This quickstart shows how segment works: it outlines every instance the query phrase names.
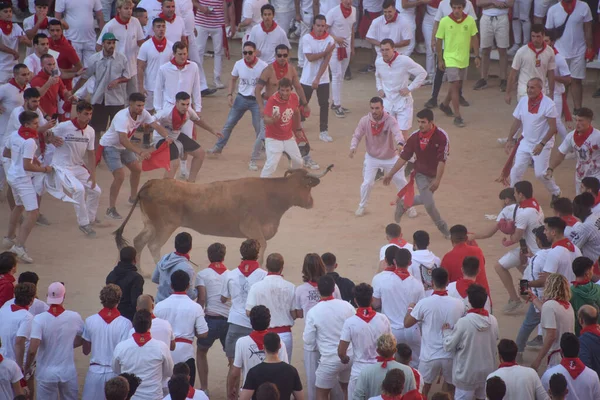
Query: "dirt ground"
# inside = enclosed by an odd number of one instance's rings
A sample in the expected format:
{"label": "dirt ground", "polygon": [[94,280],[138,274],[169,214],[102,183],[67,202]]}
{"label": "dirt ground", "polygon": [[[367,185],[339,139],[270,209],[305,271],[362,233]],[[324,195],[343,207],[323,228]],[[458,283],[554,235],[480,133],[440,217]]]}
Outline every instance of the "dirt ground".
{"label": "dirt ground", "polygon": [[[371,281],[376,269],[379,249],[385,242],[384,227],[393,220],[393,208],[388,204],[395,194],[393,189],[383,187],[379,182],[373,189],[366,215],[356,218],[354,212],[358,204],[364,148],[362,144],[354,159],[348,159],[350,139],[358,120],[368,112],[368,101],[376,92],[373,74],[363,75],[356,72],[367,59],[367,53],[363,50],[352,64],[353,80],[343,82],[343,105],[353,111],[344,119],[338,119],[331,112],[329,132],[334,139],[333,144],[318,141],[318,107],[314,98],[311,103],[313,113],[305,126],[312,148],[312,156],[322,167],[335,163],[333,171],[313,190],[314,208],[310,210],[293,208],[283,216],[278,234],[269,242],[267,252],[280,252],[285,258],[285,278],[296,284],[302,283],[301,270],[304,254],[311,252],[332,252],[337,256],[340,274],[358,283]],[[449,225],[465,224],[470,231],[479,231],[491,222],[484,220],[484,214],[497,214],[499,210],[498,192],[503,188],[494,181],[507,157],[495,138],[507,136],[514,106],[506,105],[498,88],[499,79],[492,79],[487,90],[476,92],[471,89],[477,73],[473,67],[463,93],[472,105],[462,111],[467,126],[462,129],[453,126],[452,119],[435,110],[436,123],[448,132],[450,139],[450,155],[442,183],[435,197],[439,209]],[[19,273],[30,269],[40,275],[39,297],[45,299],[47,285],[53,281],[64,281],[67,289],[66,307],[80,313],[84,319],[101,309],[98,296],[107,275],[116,263],[118,254],[111,232],[119,226],[119,222],[111,220],[111,227],[99,229],[97,239],[85,239],[78,229],[72,206],[45,195],[41,209],[52,223],[50,227],[35,227],[27,247],[36,264],[19,266]],[[218,159],[206,159],[199,176],[198,183],[255,176],[259,173],[248,171],[247,164],[254,138],[249,112],[236,128],[228,146]],[[515,338],[523,316],[505,316],[499,311],[508,298],[492,267],[504,251],[500,237],[479,241],[487,260],[487,273],[502,337]],[[419,206],[417,219],[402,219],[404,238],[410,240],[415,230],[423,229],[431,233],[431,248],[440,258],[452,247],[437,230],[423,208]],[[192,260],[202,267],[208,264],[206,249],[212,242],[219,241],[229,247],[225,265],[235,269],[239,259],[239,239],[208,237],[192,232],[194,239]],[[227,362],[220,346],[214,345],[209,354],[210,365],[209,386],[211,399],[224,399]],[[220,90],[216,95],[203,99],[202,115],[212,126],[222,128],[227,116],[226,90]],[[555,174],[565,196],[574,197],[573,160],[564,163]],[[295,346],[292,363],[304,378],[301,341],[304,321],[299,319],[293,329]],[[103,218],[108,202],[108,193],[111,177],[105,165],[100,164],[98,174],[98,182],[103,191],[98,217]],[[125,238],[132,239],[141,230],[141,219],[137,210],[125,230]],[[90,360],[78,350],[76,358],[81,386]],[[429,97],[431,87],[423,87],[415,92],[415,113]],[[538,182],[534,182],[537,198],[550,215],[549,196]],[[129,190],[126,183],[119,197],[118,210],[124,215],[130,210],[126,203]],[[145,272],[151,272],[154,267],[149,253],[146,249],[141,256],[141,266]],[[591,100],[592,87],[587,86],[583,104],[593,106],[596,113],[600,113],[600,103]],[[8,219],[8,207],[4,203],[0,208],[0,228],[5,231]],[[205,149],[213,145],[214,137],[207,133],[200,133],[199,140]],[[235,61],[234,57],[224,63],[223,82],[228,83],[228,76]],[[212,60],[207,59],[204,65],[210,83],[212,79]],[[143,174],[142,181],[163,176],[161,171]],[[156,285],[146,280],[145,292],[155,295]],[[288,165],[282,161],[276,174],[282,175]],[[172,238],[163,249],[163,254],[172,251]],[[533,361],[534,353],[525,353],[525,364]],[[238,54],[239,43],[234,43],[231,54]],[[525,178],[534,179],[531,169]],[[417,56],[418,61],[424,63],[423,56]],[[440,99],[448,88],[444,85]],[[497,68],[496,62],[492,67],[492,74]],[[520,278],[513,273],[515,282]]]}

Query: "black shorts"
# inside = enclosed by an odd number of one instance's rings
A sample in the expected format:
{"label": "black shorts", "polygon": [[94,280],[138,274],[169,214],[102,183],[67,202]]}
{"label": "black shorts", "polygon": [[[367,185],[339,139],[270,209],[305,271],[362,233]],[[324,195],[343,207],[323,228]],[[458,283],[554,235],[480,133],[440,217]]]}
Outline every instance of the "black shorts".
{"label": "black shorts", "polygon": [[[186,135],[181,132],[177,138],[177,141],[181,142],[185,153],[193,152],[201,147],[198,143]],[[170,160],[174,160],[180,158],[179,151],[175,143],[170,143]],[[161,139],[156,143],[156,148],[159,148],[166,139]]]}

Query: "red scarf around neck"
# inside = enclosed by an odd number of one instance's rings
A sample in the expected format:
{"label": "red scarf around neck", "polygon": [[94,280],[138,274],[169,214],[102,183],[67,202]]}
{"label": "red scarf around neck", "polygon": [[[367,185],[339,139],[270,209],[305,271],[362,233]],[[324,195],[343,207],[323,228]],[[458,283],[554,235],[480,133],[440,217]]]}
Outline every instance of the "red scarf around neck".
{"label": "red scarf around neck", "polygon": [[377,357],[376,355],[376,361],[382,363],[381,367],[386,369],[388,361],[395,361],[394,357],[387,357],[389,358],[383,357],[378,355]]}
{"label": "red scarf around neck", "polygon": [[575,130],[573,137],[575,144],[577,147],[581,147],[588,138],[592,133],[594,129],[591,125],[590,126],[587,131],[581,132]]}
{"label": "red scarf around neck", "polygon": [[13,27],[13,25],[12,21],[8,21],[0,20],[0,28],[2,31],[4,35],[10,35],[12,31]]}
{"label": "red scarf around neck", "polygon": [[571,227],[575,225],[578,221],[579,223],[579,219],[572,215],[567,215],[560,218],[566,223],[566,225]]}
{"label": "red scarf around neck", "polygon": [[389,266],[385,268],[384,271],[393,272],[397,269],[396,268],[395,266]]}
{"label": "red scarf around neck", "polygon": [[545,301],[552,300],[553,300],[560,304],[562,306],[567,310],[569,309],[570,305],[571,304],[567,301],[555,299],[549,299]]}
{"label": "red scarf around neck", "polygon": [[408,242],[401,237],[397,238],[394,238],[389,240],[389,244],[392,244],[397,245],[397,246],[402,248],[407,245]]}
{"label": "red scarf around neck", "polygon": [[311,286],[316,288],[318,287],[318,283],[314,281],[307,281],[307,283],[311,285]]}
{"label": "red scarf around neck", "polygon": [[239,270],[246,278],[250,276],[253,272],[259,268],[259,264],[257,261],[253,260],[242,260],[239,266],[238,267]]}
{"label": "red scarf around neck", "polygon": [[210,264],[208,267],[220,275],[222,275],[227,269],[225,265],[220,262],[212,262],[214,263],[210,263]]}
{"label": "red scarf around neck", "polygon": [[73,125],[76,129],[76,131],[81,131],[82,135],[84,134],[84,131],[87,127],[87,125],[83,126],[79,125],[77,118],[72,118],[71,121]]}
{"label": "red scarf around neck", "polygon": [[545,43],[543,44],[541,49],[540,50],[536,49],[533,43],[534,42],[530,42],[529,41],[528,46],[535,54],[536,60],[538,59],[540,55],[544,52],[546,48],[546,44]]}
{"label": "red scarf around neck", "polygon": [[540,208],[538,202],[532,197],[533,198],[526,199],[522,201],[519,203],[519,207],[524,208],[534,208],[538,211],[540,211]]}
{"label": "red scarf around neck", "polygon": [[106,307],[101,310],[98,314],[107,324],[111,324],[110,323],[121,315],[117,308],[106,308]]}
{"label": "red scarf around neck", "polygon": [[581,281],[573,281],[572,284],[574,287],[583,286],[584,286],[590,283],[592,281],[588,279],[585,280]]}
{"label": "red scarf around neck", "polygon": [[371,132],[373,136],[377,136],[382,132],[385,125],[385,123],[383,119],[379,121],[376,121],[372,118],[370,118],[370,124]]}
{"label": "red scarf around neck", "polygon": [[319,40],[323,40],[329,37],[329,33],[326,30],[321,36],[317,36],[314,32],[315,31],[311,31],[310,34],[314,39]]}
{"label": "red scarf around neck", "polygon": [[195,393],[195,389],[194,387],[190,385],[190,387],[188,391],[188,393],[186,397],[189,399],[194,399]]}
{"label": "red scarf around neck", "polygon": [[182,253],[175,251],[174,254],[180,256],[185,257],[189,262],[190,258],[190,257],[188,253]]}
{"label": "red scarf around neck", "polygon": [[393,17],[389,21],[384,18],[385,22],[386,25],[392,23],[396,22],[398,16],[398,12],[395,12]]}
{"label": "red scarf around neck", "polygon": [[404,280],[411,276],[407,268],[397,268],[393,271],[401,280],[405,281]]}
{"label": "red scarf around neck", "polygon": [[402,400],[403,398],[402,394],[394,396],[381,393],[381,396],[382,400]]}
{"label": "red scarf around neck", "polygon": [[528,98],[528,112],[532,114],[537,114],[539,110],[541,103],[543,99],[543,93],[541,93],[534,99]]}
{"label": "red scarf around neck", "polygon": [[260,331],[255,331],[253,330],[249,335],[251,339],[255,342],[259,350],[263,350],[264,348],[264,336],[270,331],[266,330]]}
{"label": "red scarf around neck", "polygon": [[331,296],[321,297],[319,301],[322,302],[334,300],[334,296],[332,294]]}
{"label": "red scarf around neck", "polygon": [[172,112],[172,127],[174,131],[180,130],[182,126],[183,126],[187,119],[187,112],[183,113],[183,114],[179,112],[175,106],[174,105]]}
{"label": "red scarf around neck", "polygon": [[600,337],[600,325],[598,324],[593,324],[595,325],[590,325],[583,327],[582,328],[580,331],[580,336],[584,334],[585,333],[590,333],[592,334]]}
{"label": "red scarf around neck", "polygon": [[257,58],[255,55],[253,59],[251,62],[246,61],[245,57],[244,60],[244,62],[248,68],[252,68],[256,65],[257,59]]}
{"label": "red scarf around neck", "polygon": [[171,62],[171,64],[175,65],[178,69],[182,69],[189,64],[190,64],[190,62],[186,60],[183,64],[180,64],[176,62],[175,58],[172,58],[170,62]]}
{"label": "red scarf around neck", "polygon": [[273,32],[277,27],[278,26],[276,22],[274,20],[270,28],[266,28],[264,21],[262,22],[261,23],[261,27],[264,32],[267,33]]}
{"label": "red scarf around neck", "polygon": [[162,11],[158,16],[158,17],[163,19],[167,22],[169,23],[173,23],[176,18],[176,14],[175,12],[171,18],[167,18],[165,14]]}
{"label": "red scarf around neck", "polygon": [[560,363],[569,373],[573,380],[577,379],[578,376],[584,371],[586,367],[584,363],[578,358],[573,358],[563,357]]}
{"label": "red scarf around neck", "polygon": [[142,347],[149,342],[152,338],[150,331],[145,333],[135,333],[132,335],[135,342],[139,347]]}
{"label": "red scarf around neck", "polygon": [[126,30],[128,29],[128,24],[131,20],[131,17],[130,19],[126,21],[122,20],[118,14],[113,18],[118,22],[118,23],[125,26]]}
{"label": "red scarf around neck", "polygon": [[393,62],[394,62],[399,55],[400,54],[396,51],[394,51],[394,54],[392,58],[388,61],[383,60],[387,65],[391,67]]}
{"label": "red scarf around neck", "polygon": [[166,48],[167,41],[166,37],[162,37],[164,38],[161,40],[158,39],[154,36],[151,37],[151,38],[154,45],[156,49],[159,53],[162,53]]}
{"label": "red scarf around neck", "polygon": [[483,316],[489,316],[489,312],[483,308],[472,308],[467,311],[467,313],[472,313],[477,314]]}
{"label": "red scarf around neck", "polygon": [[447,16],[451,19],[458,24],[460,24],[466,20],[467,16],[468,15],[463,12],[460,18],[457,19],[452,12]]}
{"label": "red scarf around neck", "polygon": [[477,283],[473,280],[462,277],[456,281],[456,288],[459,294],[462,298],[466,298],[467,296],[467,290],[472,284]]}
{"label": "red scarf around neck", "polygon": [[576,4],[576,0],[574,0],[570,3],[567,3],[563,1],[561,1],[561,5],[566,13],[570,16],[573,12],[575,8]]}
{"label": "red scarf around neck", "polygon": [[[48,23],[49,21],[47,17],[46,17],[41,24],[40,23],[39,29],[47,29],[48,27]],[[37,15],[34,15],[34,24],[37,24],[38,20],[38,19]]]}
{"label": "red scarf around neck", "polygon": [[63,306],[61,305],[50,305],[48,312],[55,317],[57,317],[62,314],[65,310]]}
{"label": "red scarf around neck", "polygon": [[358,317],[367,323],[368,323],[374,318],[376,314],[375,310],[372,309],[372,307],[360,307],[358,308],[357,309],[356,316]]}
{"label": "red scarf around neck", "polygon": [[437,128],[434,124],[431,129],[428,131],[424,133],[420,131],[419,132],[419,144],[421,151],[425,150],[434,132],[435,132]]}
{"label": "red scarf around neck", "polygon": [[552,248],[554,248],[560,246],[565,248],[571,252],[575,252],[575,248],[572,242],[567,238],[564,238],[557,241],[552,244]]}
{"label": "red scarf around neck", "polygon": [[352,12],[352,6],[348,7],[346,7],[342,4],[340,4],[340,6],[342,14],[345,19],[349,17],[351,17],[350,16]]}
{"label": "red scarf around neck", "polygon": [[444,296],[448,296],[448,291],[446,290],[434,290],[432,293],[432,295]]}
{"label": "red scarf around neck", "polygon": [[284,76],[285,77],[288,72],[288,64],[286,61],[284,66],[280,66],[276,60],[272,65],[275,73],[276,75],[277,80],[281,80]]}
{"label": "red scarf around neck", "polygon": [[34,139],[34,140],[39,138],[39,134],[38,134],[37,130],[23,126],[22,126],[18,129],[18,133],[24,140],[30,139]]}
{"label": "red scarf around neck", "polygon": [[25,86],[22,87],[20,86],[19,85],[13,77],[7,82],[17,88],[19,91],[19,93],[23,93],[25,89]]}
{"label": "red scarf around neck", "polygon": [[519,365],[515,362],[502,362],[501,364],[500,362],[499,368],[505,368]]}
{"label": "red scarf around neck", "polygon": [[27,306],[19,306],[15,304],[11,304],[11,311],[14,312],[21,310],[29,310],[29,307]]}

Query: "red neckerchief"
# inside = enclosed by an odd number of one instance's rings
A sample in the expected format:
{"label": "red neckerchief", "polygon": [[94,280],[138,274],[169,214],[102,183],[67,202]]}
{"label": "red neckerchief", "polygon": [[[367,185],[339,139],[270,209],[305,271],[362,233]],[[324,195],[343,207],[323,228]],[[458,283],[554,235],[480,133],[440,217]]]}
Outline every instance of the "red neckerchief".
{"label": "red neckerchief", "polygon": [[382,132],[385,125],[385,121],[383,119],[379,122],[374,120],[375,119],[370,118],[370,123],[371,133],[375,136],[379,135]]}
{"label": "red neckerchief", "polygon": [[376,313],[377,312],[371,308],[373,307],[360,307],[358,308],[357,309],[356,316],[358,317],[367,323],[368,323],[375,317]]}
{"label": "red neckerchief", "polygon": [[246,65],[248,68],[252,68],[256,65],[257,59],[257,58],[255,55],[253,59],[249,64],[244,57],[244,61]]}
{"label": "red neckerchief", "polygon": [[14,78],[12,78],[7,82],[17,88],[19,91],[19,93],[23,93],[25,89],[25,86],[22,87],[18,85],[18,84]]}
{"label": "red neckerchief", "polygon": [[150,331],[145,333],[135,333],[132,335],[135,342],[139,347],[142,347],[149,342],[152,338]]}
{"label": "red neckerchief", "polygon": [[253,260],[242,260],[242,261],[238,267],[239,271],[247,278],[249,276],[256,270],[259,268],[259,264],[257,261]]}
{"label": "red neckerchief", "polygon": [[154,319],[157,317],[152,313],[151,314],[151,318]]}
{"label": "red neckerchief", "polygon": [[538,202],[532,197],[533,198],[526,199],[522,201],[519,203],[519,207],[524,208],[534,208],[538,211],[540,211],[540,208]]}
{"label": "red neckerchief", "polygon": [[274,20],[272,23],[271,28],[267,29],[264,22],[265,21],[261,22],[261,27],[265,33],[269,33],[275,30],[278,25],[277,24]]}
{"label": "red neckerchief", "polygon": [[27,306],[19,306],[15,304],[11,304],[11,311],[14,312],[21,310],[29,310],[29,307]]}
{"label": "red neckerchief", "polygon": [[419,371],[415,369],[411,367],[410,367],[413,372],[413,374],[415,381],[415,385],[417,389],[420,387],[420,381],[421,377]]}
{"label": "red neckerchief", "polygon": [[472,313],[477,314],[483,316],[489,316],[489,312],[483,308],[472,308],[467,311],[467,313]]}
{"label": "red neckerchief", "polygon": [[277,80],[281,80],[287,73],[288,71],[288,63],[286,62],[284,66],[280,66],[276,60],[272,65],[275,73],[276,75]]}
{"label": "red neckerchief", "polygon": [[595,325],[590,325],[583,327],[582,328],[580,331],[580,336],[584,334],[585,333],[590,333],[592,334],[600,337],[600,325],[598,324],[593,324]]}
{"label": "red neckerchief", "polygon": [[323,297],[321,297],[319,301],[322,302],[327,301],[334,300],[334,296],[332,294],[331,296]]}
{"label": "red neckerchief", "polygon": [[408,242],[401,237],[399,238],[394,238],[389,241],[389,244],[393,244],[398,246],[400,247],[404,247]]}
{"label": "red neckerchief", "polygon": [[594,129],[590,124],[590,126],[588,130],[584,132],[580,132],[576,130],[575,131],[573,137],[576,146],[581,147],[588,138],[592,133]]}
{"label": "red neckerchief", "polygon": [[344,18],[348,18],[351,15],[352,11],[352,6],[348,7],[346,7],[342,4],[340,4],[341,11]]}
{"label": "red neckerchief", "polygon": [[460,18],[461,19],[457,19],[456,16],[455,18],[453,13],[451,13],[448,16],[448,17],[458,24],[460,24],[466,20],[467,16],[468,15],[463,12]]}
{"label": "red neckerchief", "polygon": [[575,8],[576,4],[576,0],[574,0],[570,3],[566,3],[563,1],[561,1],[561,5],[566,13],[570,16],[573,12]]}
{"label": "red neckerchief", "polygon": [[316,288],[317,286],[318,288],[318,283],[314,281],[307,281],[307,283],[311,285],[311,286]]}
{"label": "red neckerchief", "polygon": [[156,49],[159,53],[162,53],[166,48],[167,40],[164,36],[162,40],[155,39],[157,38],[154,36],[151,37],[152,41]]}
{"label": "red neckerchief", "polygon": [[0,363],[2,363],[4,359],[4,358],[0,353]]}
{"label": "red neckerchief", "polygon": [[394,266],[389,266],[385,268],[384,271],[394,272],[396,269],[396,267]]}
{"label": "red neckerchief", "polygon": [[574,380],[584,371],[586,367],[584,363],[577,357],[573,358],[563,357],[560,363],[569,373]]}
{"label": "red neckerchief", "polygon": [[466,298],[467,296],[467,290],[472,284],[477,283],[473,280],[462,277],[456,281],[456,288],[458,292],[462,298]]}
{"label": "red neckerchief", "polygon": [[184,64],[180,64],[176,62],[175,58],[172,58],[170,62],[174,65],[179,69],[182,69],[190,63],[189,61],[185,61],[185,63]]}
{"label": "red neckerchief", "polygon": [[411,276],[407,269],[408,268],[396,268],[393,272],[402,280],[404,281],[406,279]]}
{"label": "red neckerchief", "polygon": [[[172,127],[174,131],[178,130],[179,131],[186,121],[187,112],[183,113],[183,114],[179,112],[175,106],[174,105],[172,112]],[[189,255],[188,258],[189,260]]]}
{"label": "red neckerchief", "polygon": [[108,308],[104,307],[98,314],[107,324],[111,324],[110,323],[121,315],[117,308]]}
{"label": "red neckerchief", "polygon": [[562,306],[567,310],[569,309],[570,305],[571,304],[567,301],[555,299],[549,299],[545,301],[553,300],[560,304]]}
{"label": "red neckerchief", "polygon": [[553,50],[555,55],[557,55],[559,53],[557,49],[555,47],[551,47]]}
{"label": "red neckerchief", "polygon": [[61,305],[50,305],[48,312],[55,317],[57,317],[62,314],[65,310],[63,306]]}
{"label": "red neckerchief", "polygon": [[172,24],[175,21],[176,17],[176,13],[173,14],[172,18],[167,18],[165,14],[161,12],[158,16],[158,17],[163,19],[167,22]]}
{"label": "red neckerchief", "polygon": [[210,263],[210,264],[208,267],[220,275],[224,273],[227,269],[225,265],[220,262],[212,262],[214,263]]}
{"label": "red neckerchief", "polygon": [[194,387],[190,385],[190,387],[188,391],[187,398],[189,399],[193,399],[195,395],[195,391]]}
{"label": "red neckerchief", "polygon": [[264,336],[269,332],[268,330],[258,331],[253,330],[249,335],[251,339],[255,342],[259,350],[263,350],[264,348]]}
{"label": "red neckerchief", "polygon": [[83,136],[84,132],[84,131],[87,127],[87,125],[83,126],[83,127],[79,125],[77,118],[73,118],[71,121],[74,126],[76,129],[76,131],[81,131]]}
{"label": "red neckerchief", "polygon": [[402,400],[403,396],[401,394],[399,395],[394,396],[388,395],[381,393],[380,397],[381,395],[382,400]]}
{"label": "red neckerchief", "polygon": [[541,50],[538,51],[535,47],[531,41],[530,43],[529,41],[528,46],[535,54],[536,60],[537,60],[540,54],[544,52],[546,48],[546,44],[544,43],[541,49]]}
{"label": "red neckerchief", "polygon": [[[47,17],[46,17],[42,23],[40,24],[39,29],[47,29],[48,27],[48,23],[49,21]],[[38,19],[37,15],[34,15],[34,24],[37,24]]]}
{"label": "red neckerchief", "polygon": [[190,257],[188,253],[181,253],[176,251],[173,253],[179,256],[185,257],[189,262],[190,258]]}
{"label": "red neckerchief", "polygon": [[118,23],[125,26],[126,30],[128,29],[128,24],[131,20],[131,17],[129,20],[125,21],[122,20],[118,14],[113,18],[118,22]]}
{"label": "red neckerchief", "polygon": [[427,146],[434,132],[435,132],[437,128],[434,124],[431,129],[428,131],[424,133],[420,131],[419,132],[419,145],[421,150],[424,151]]}
{"label": "red neckerchief", "polygon": [[448,291],[446,290],[434,290],[432,293],[432,295],[444,296],[448,296]]}
{"label": "red neckerchief", "polygon": [[29,139],[38,139],[39,137],[37,130],[23,126],[21,126],[18,131],[19,136],[26,140]]}
{"label": "red neckerchief", "polygon": [[385,368],[387,367],[387,362],[390,361],[395,361],[394,357],[390,357],[386,358],[378,355],[377,357],[376,355],[376,361],[378,362],[382,362],[381,368]]}
{"label": "red neckerchief", "polygon": [[539,92],[541,93],[534,99],[528,98],[528,112],[532,114],[537,114],[539,110],[539,108],[543,99],[543,93]]}
{"label": "red neckerchief", "polygon": [[574,287],[583,286],[588,284],[592,281],[588,279],[587,280],[581,281],[573,281],[572,283]]}
{"label": "red neckerchief", "polygon": [[565,248],[571,252],[575,252],[575,248],[572,242],[567,238],[563,238],[563,239],[557,241],[552,244],[552,248],[554,248],[560,246],[564,247]]}
{"label": "red neckerchief", "polygon": [[579,223],[579,219],[572,215],[567,215],[560,218],[566,223],[566,225],[571,227],[575,225],[578,221]]}
{"label": "red neckerchief", "polygon": [[315,31],[311,31],[310,34],[314,39],[318,40],[322,40],[326,39],[329,35],[329,34],[326,30],[321,36],[317,36],[314,32]]}
{"label": "red neckerchief", "polygon": [[0,28],[5,35],[10,35],[12,31],[13,27],[13,25],[12,21],[8,21],[0,20]]}
{"label": "red neckerchief", "polygon": [[393,18],[388,21],[384,18],[385,22],[386,25],[390,23],[392,23],[396,22],[398,16],[398,12],[395,12]]}
{"label": "red neckerchief", "polygon": [[594,206],[598,205],[600,202],[600,191],[595,197],[595,199]]}
{"label": "red neckerchief", "polygon": [[515,362],[502,362],[501,364],[500,362],[499,368],[505,368],[519,365]]}
{"label": "red neckerchief", "polygon": [[393,56],[390,60],[389,62],[384,60],[385,63],[389,65],[391,68],[392,64],[399,55],[400,54],[396,51],[394,51],[394,55]]}
{"label": "red neckerchief", "polygon": [[187,295],[186,291],[176,291],[172,293],[175,295]]}

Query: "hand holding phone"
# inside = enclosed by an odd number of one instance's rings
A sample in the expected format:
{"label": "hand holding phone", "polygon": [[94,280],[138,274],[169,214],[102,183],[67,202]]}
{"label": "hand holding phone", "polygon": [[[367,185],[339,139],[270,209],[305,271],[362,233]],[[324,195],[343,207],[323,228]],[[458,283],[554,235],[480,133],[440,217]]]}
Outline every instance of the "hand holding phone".
{"label": "hand holding phone", "polygon": [[524,296],[528,295],[529,285],[529,281],[524,279],[521,279],[519,282],[520,295]]}

